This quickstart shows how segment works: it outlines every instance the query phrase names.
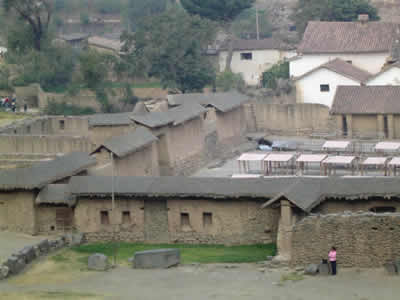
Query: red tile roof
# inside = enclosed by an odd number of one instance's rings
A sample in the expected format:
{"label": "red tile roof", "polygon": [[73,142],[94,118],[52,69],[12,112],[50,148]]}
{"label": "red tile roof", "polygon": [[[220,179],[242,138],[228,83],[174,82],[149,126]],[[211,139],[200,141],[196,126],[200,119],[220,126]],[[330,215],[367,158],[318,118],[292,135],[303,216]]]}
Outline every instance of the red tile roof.
{"label": "red tile roof", "polygon": [[[262,50],[273,49],[290,50],[295,48],[277,39],[273,38],[266,38],[268,39],[254,40],[236,39],[234,42],[233,49],[237,51],[246,50]],[[228,44],[226,43],[219,49],[223,51],[228,49]]]}
{"label": "red tile roof", "polygon": [[368,80],[368,79],[373,75],[363,70],[352,65],[352,64],[337,58],[324,64],[306,73],[299,77],[295,78],[295,80],[301,79],[316,71],[324,68],[332,71],[354,80],[362,83]]}
{"label": "red tile roof", "polygon": [[334,99],[332,107],[330,112],[333,114],[400,114],[400,86],[338,86]]}
{"label": "red tile roof", "polygon": [[327,22],[311,21],[308,24],[301,43],[298,48],[298,53],[366,53],[391,52],[393,44],[399,25],[394,23],[372,22],[363,23],[357,22]]}

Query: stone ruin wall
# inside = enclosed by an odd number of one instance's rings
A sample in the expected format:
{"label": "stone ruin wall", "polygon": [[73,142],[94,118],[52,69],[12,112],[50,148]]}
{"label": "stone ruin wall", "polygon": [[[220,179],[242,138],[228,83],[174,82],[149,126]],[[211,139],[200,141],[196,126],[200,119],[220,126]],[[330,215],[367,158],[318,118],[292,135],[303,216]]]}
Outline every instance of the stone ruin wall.
{"label": "stone ruin wall", "polygon": [[381,267],[385,262],[400,258],[400,214],[396,213],[377,214],[371,213],[345,213],[343,214],[337,214],[310,216],[305,218],[293,227],[292,238],[292,259],[291,264],[295,266],[300,265],[306,265],[312,263],[320,263],[323,258],[327,258],[328,252],[333,245],[337,248],[337,259],[339,267],[370,267],[368,268]]}
{"label": "stone ruin wall", "polygon": [[[80,199],[75,210],[75,223],[78,230],[85,234],[85,238],[90,242],[103,241],[109,241],[114,238],[121,241],[140,242],[212,244],[244,244],[267,243],[275,242],[277,233],[277,227],[279,216],[279,210],[273,209],[259,209],[263,201],[251,200],[225,200],[219,199],[215,200],[193,199],[153,199],[143,200],[135,199],[117,200],[115,214],[111,217],[111,199],[91,198],[93,199]],[[101,225],[100,212],[108,209],[110,213],[110,224],[118,224],[117,227],[109,225]],[[122,210],[131,212],[131,224],[121,225]],[[182,221],[182,213],[188,214],[188,224]],[[208,220],[204,220],[204,213],[210,214]]]}

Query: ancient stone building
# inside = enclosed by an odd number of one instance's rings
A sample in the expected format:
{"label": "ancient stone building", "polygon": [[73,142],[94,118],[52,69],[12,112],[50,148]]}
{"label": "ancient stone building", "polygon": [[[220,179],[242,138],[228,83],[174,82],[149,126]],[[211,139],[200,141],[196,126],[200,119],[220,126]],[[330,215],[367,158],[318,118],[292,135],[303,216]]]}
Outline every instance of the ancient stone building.
{"label": "ancient stone building", "polygon": [[95,149],[92,153],[96,158],[98,165],[96,168],[91,170],[91,174],[102,175],[112,175],[113,171],[115,176],[158,176],[159,174],[157,142],[158,140],[147,128],[139,127],[125,134],[111,138]]}

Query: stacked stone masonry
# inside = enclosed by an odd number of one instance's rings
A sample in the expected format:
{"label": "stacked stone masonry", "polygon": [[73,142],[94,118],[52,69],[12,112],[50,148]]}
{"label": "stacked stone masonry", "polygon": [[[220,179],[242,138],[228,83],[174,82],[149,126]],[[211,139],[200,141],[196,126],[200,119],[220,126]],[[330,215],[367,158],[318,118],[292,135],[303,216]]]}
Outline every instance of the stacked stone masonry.
{"label": "stacked stone masonry", "polygon": [[319,263],[324,257],[326,260],[329,249],[334,245],[337,249],[337,256],[338,266],[345,267],[380,267],[388,261],[396,261],[400,256],[400,214],[394,213],[377,214],[371,213],[346,213],[344,214],[338,214],[311,216],[305,218],[301,221],[294,225],[292,239],[292,265],[306,265],[310,263]]}

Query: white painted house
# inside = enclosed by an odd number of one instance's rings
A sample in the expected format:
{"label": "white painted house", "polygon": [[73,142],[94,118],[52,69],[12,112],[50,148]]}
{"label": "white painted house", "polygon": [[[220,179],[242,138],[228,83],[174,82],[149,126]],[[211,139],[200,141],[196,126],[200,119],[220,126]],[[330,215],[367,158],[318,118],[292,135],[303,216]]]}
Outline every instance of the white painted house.
{"label": "white painted house", "polygon": [[400,63],[396,63],[387,66],[380,72],[370,78],[366,83],[366,85],[371,86],[376,86],[389,85],[396,86],[400,85]]}
{"label": "white painted house", "polygon": [[[277,63],[291,57],[295,56],[295,51],[283,43],[273,38],[257,40],[234,40],[231,68],[232,72],[242,74],[247,85],[259,85],[263,73]],[[222,73],[225,70],[227,54],[229,53],[226,45],[219,50],[219,68]]]}
{"label": "white painted house", "polygon": [[334,59],[306,73],[299,77],[294,78],[296,85],[296,98],[298,103],[312,103],[325,105],[331,108],[336,91],[337,86],[362,86],[367,79],[373,75],[354,66],[351,64],[340,59]]}
{"label": "white painted house", "polygon": [[373,22],[369,22],[367,16],[361,15],[358,22],[325,22],[315,21],[309,22],[301,42],[297,50],[297,57],[290,61],[290,75],[293,77],[298,77],[334,59],[339,58],[352,64],[356,67],[367,71],[372,74],[380,72],[385,64],[393,60],[392,56],[392,52],[394,48],[399,25],[393,23]]}

